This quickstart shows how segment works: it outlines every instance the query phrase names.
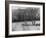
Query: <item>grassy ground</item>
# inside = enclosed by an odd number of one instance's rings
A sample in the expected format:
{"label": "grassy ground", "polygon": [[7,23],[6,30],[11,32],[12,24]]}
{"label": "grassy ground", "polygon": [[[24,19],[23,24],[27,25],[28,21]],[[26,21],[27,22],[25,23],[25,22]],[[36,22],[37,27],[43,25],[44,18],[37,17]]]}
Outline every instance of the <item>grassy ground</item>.
{"label": "grassy ground", "polygon": [[12,23],[12,31],[25,31],[36,30],[40,30],[40,21],[36,21],[34,26],[32,23],[32,22],[29,21],[29,23],[28,21],[26,25],[25,22],[21,22],[15,23],[16,22]]}

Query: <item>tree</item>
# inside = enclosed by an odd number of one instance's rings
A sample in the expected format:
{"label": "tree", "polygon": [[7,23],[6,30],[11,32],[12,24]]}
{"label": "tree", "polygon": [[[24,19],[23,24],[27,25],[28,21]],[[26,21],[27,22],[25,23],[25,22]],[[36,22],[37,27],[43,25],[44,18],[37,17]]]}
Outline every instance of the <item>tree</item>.
{"label": "tree", "polygon": [[[38,13],[39,9],[37,8],[33,8],[31,11],[31,12],[32,24],[35,25],[36,16],[38,18],[36,15],[38,15]],[[39,18],[40,20],[40,17]],[[37,18],[37,20],[38,20],[38,19]]]}
{"label": "tree", "polygon": [[[36,19],[39,20],[40,18],[39,8],[28,8],[26,9],[25,10],[25,16],[24,16],[26,20],[31,20],[33,25],[35,25],[35,21]],[[25,23],[26,23],[26,22],[25,21]]]}
{"label": "tree", "polygon": [[40,18],[39,8],[28,8],[22,9],[18,8],[20,9],[16,9],[12,12],[14,13],[13,16],[14,19],[12,20],[16,19],[14,20],[21,21],[32,21],[32,24],[36,24],[35,23],[36,18],[38,21]]}

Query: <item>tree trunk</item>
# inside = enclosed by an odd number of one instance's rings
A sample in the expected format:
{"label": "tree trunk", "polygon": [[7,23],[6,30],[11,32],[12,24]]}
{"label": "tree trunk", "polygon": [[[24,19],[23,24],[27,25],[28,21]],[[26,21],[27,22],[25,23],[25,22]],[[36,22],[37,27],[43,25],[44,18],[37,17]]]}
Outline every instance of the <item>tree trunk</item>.
{"label": "tree trunk", "polygon": [[35,21],[32,21],[32,24],[35,25]]}

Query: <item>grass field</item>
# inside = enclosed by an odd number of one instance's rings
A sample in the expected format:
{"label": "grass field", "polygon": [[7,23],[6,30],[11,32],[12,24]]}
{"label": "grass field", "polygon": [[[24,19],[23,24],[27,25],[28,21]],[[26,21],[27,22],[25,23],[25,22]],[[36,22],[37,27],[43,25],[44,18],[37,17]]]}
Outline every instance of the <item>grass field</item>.
{"label": "grass field", "polygon": [[27,31],[36,30],[40,30],[40,21],[36,21],[34,26],[31,21],[27,21],[29,22],[26,22],[28,24],[25,24],[25,22],[17,22],[12,23],[12,31]]}

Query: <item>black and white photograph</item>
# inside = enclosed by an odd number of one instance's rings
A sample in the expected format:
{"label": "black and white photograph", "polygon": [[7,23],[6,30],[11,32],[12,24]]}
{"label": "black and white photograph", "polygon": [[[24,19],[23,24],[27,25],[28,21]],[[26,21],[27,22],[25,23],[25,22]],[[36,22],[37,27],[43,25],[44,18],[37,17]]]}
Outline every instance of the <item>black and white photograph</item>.
{"label": "black and white photograph", "polygon": [[44,28],[43,24],[44,26],[43,21],[44,23],[43,19],[44,21],[43,14],[44,10],[43,6],[44,8],[43,4],[45,3],[33,3],[33,2],[29,4],[29,2],[26,3],[26,2],[21,3],[23,2],[19,3],[18,2],[16,3],[9,3],[8,6],[9,9],[8,10],[9,15],[8,18],[9,18],[8,23],[8,32],[9,34],[7,35],[18,35],[31,34],[35,34],[33,35],[37,34],[35,35],[39,34],[37,35],[42,34],[43,34],[44,30]]}
{"label": "black and white photograph", "polygon": [[40,30],[40,8],[32,7],[27,7],[23,6],[25,7],[21,6],[12,6],[12,31],[27,31],[36,30]]}

